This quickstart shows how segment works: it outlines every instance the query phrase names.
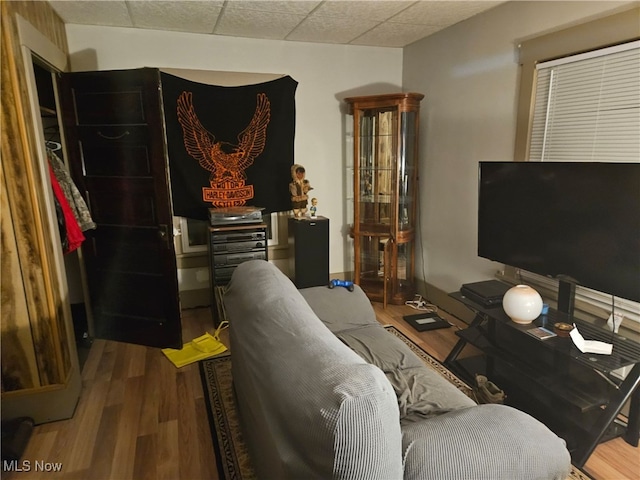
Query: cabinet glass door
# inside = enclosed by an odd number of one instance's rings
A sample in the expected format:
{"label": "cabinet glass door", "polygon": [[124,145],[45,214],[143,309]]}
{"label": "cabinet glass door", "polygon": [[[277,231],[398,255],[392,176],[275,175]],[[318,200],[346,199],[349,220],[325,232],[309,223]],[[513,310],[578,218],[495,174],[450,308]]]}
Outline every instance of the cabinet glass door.
{"label": "cabinet glass door", "polygon": [[398,164],[398,175],[399,179],[398,198],[398,226],[399,230],[409,230],[414,228],[414,219],[416,179],[416,163],[417,159],[416,150],[416,143],[417,141],[415,128],[416,120],[416,112],[401,112],[400,152]]}
{"label": "cabinet glass door", "polygon": [[397,112],[393,110],[385,111],[370,110],[361,112],[360,125],[360,161],[358,169],[359,189],[358,210],[361,226],[366,231],[381,233],[389,231],[389,227],[393,222],[393,208],[394,176],[398,150],[397,143]]}

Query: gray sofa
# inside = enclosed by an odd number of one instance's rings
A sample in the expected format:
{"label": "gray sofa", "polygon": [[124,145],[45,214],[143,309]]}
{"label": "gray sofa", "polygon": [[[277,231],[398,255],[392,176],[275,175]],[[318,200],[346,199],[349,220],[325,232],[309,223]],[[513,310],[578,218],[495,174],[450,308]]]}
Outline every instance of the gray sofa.
{"label": "gray sofa", "polygon": [[225,309],[229,320],[233,379],[243,434],[258,477],[264,479],[457,479],[565,479],[570,470],[570,457],[564,442],[538,421],[519,411],[503,405],[478,405],[422,362],[401,340],[387,332],[377,321],[372,307],[362,290],[319,287],[297,290],[291,281],[273,265],[264,261],[250,261],[240,265],[235,271],[224,298]]}

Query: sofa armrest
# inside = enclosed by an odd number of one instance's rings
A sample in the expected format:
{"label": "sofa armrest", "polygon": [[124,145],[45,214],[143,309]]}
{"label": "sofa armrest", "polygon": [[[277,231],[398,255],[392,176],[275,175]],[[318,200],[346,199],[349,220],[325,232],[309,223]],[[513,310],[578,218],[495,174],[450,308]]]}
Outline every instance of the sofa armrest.
{"label": "sofa armrest", "polygon": [[558,437],[540,422],[525,413],[504,405],[486,404],[452,412],[425,420],[402,425],[405,469],[404,480],[438,480],[467,478],[476,480],[551,479],[564,480],[571,470],[571,459],[564,440]]}
{"label": "sofa armrest", "polygon": [[329,331],[312,310],[291,281],[273,265],[263,260],[251,260],[243,263],[236,268],[224,298],[225,307],[230,324],[233,382],[238,401],[241,426],[258,478],[300,479],[379,480],[396,479],[402,476],[402,448],[398,406],[393,388],[381,370],[367,363]]}

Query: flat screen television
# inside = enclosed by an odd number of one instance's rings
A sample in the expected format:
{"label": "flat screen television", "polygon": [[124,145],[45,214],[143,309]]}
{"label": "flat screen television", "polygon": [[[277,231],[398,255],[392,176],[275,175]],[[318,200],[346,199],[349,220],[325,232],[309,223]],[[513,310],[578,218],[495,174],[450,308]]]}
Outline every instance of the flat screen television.
{"label": "flat screen television", "polygon": [[562,284],[579,285],[640,303],[640,163],[550,162],[479,162],[478,256],[542,275],[560,279]]}

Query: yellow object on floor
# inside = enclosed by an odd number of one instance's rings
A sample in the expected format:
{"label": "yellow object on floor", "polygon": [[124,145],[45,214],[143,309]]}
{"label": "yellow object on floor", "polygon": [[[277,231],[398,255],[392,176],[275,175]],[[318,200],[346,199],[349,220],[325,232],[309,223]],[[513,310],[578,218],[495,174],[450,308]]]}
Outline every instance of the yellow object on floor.
{"label": "yellow object on floor", "polygon": [[166,348],[162,350],[165,355],[175,366],[179,368],[192,363],[223,353],[227,350],[226,346],[219,341],[219,334],[222,329],[228,326],[228,321],[223,321],[212,335],[208,333],[194,339],[190,342],[184,344],[182,349],[176,349]]}

